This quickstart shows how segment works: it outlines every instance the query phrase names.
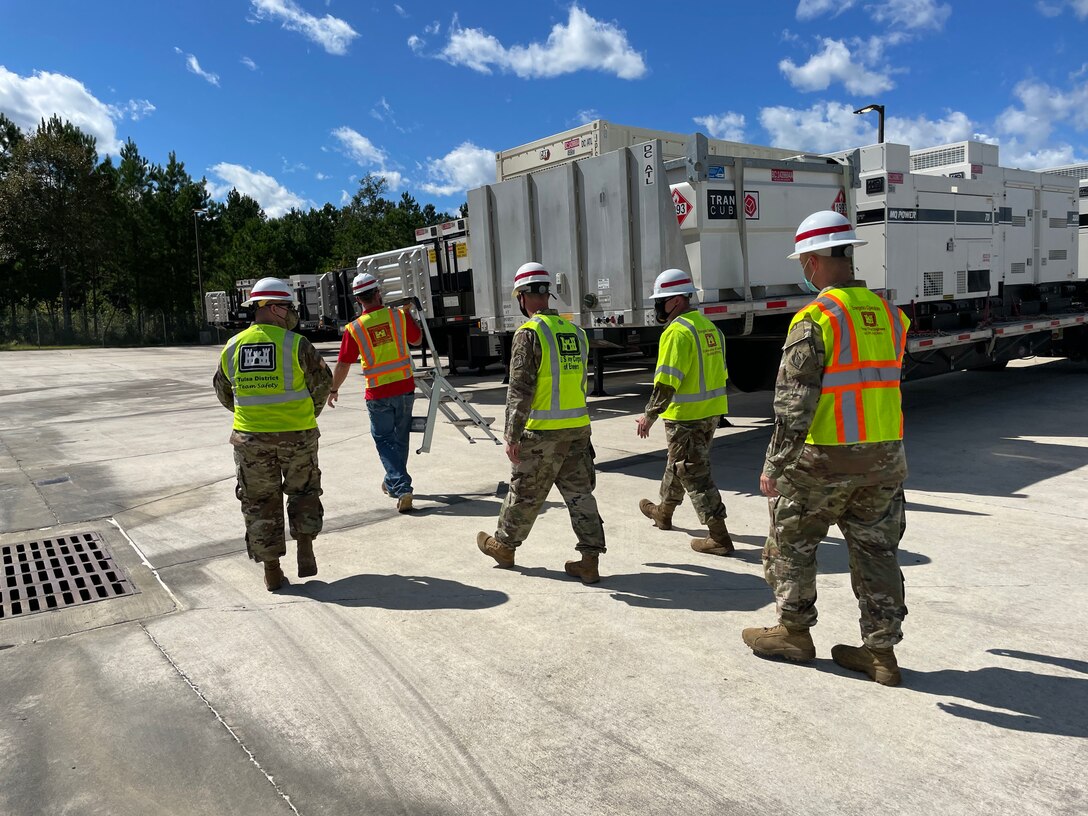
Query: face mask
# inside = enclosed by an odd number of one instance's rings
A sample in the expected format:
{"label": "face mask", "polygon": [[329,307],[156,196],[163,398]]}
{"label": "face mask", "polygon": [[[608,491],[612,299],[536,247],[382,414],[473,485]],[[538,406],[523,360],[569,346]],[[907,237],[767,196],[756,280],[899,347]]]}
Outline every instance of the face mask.
{"label": "face mask", "polygon": [[524,317],[529,318],[530,316],[526,310],[524,306],[524,295],[519,295],[517,299],[519,305],[519,309]]}
{"label": "face mask", "polygon": [[667,298],[659,298],[654,301],[655,317],[658,324],[664,324],[668,322],[669,314],[666,305],[669,299]]}
{"label": "face mask", "polygon": [[819,288],[815,286],[809,278],[807,272],[807,266],[808,260],[802,266],[802,278],[804,289],[810,293],[815,294],[819,294],[820,290]]}
{"label": "face mask", "polygon": [[299,316],[294,307],[288,307],[287,311],[285,314],[285,326],[288,331],[292,331],[299,325]]}

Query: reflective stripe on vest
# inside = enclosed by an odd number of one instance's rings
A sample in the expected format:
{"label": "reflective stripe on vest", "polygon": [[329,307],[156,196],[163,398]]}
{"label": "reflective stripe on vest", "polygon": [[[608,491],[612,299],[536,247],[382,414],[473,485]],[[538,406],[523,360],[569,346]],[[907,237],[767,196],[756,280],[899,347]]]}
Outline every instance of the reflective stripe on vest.
{"label": "reflective stripe on vest", "polygon": [[[242,431],[255,432],[272,432],[302,430],[316,427],[313,403],[297,358],[296,350],[302,336],[284,329],[266,324],[255,324],[228,341],[221,355],[221,365],[234,393],[235,417],[234,429]],[[278,359],[274,362],[269,358],[270,371],[275,371],[280,375],[273,393],[245,393],[250,384],[241,375],[239,356],[246,347],[257,345],[278,345]],[[270,406],[284,406],[272,411],[266,410]],[[276,335],[281,332],[282,336],[276,344]],[[295,389],[296,381],[300,387]]]}
{"label": "reflective stripe on vest", "polygon": [[[374,388],[407,379],[412,376],[411,360],[406,337],[406,318],[402,311],[384,307],[365,313],[347,326],[360,351],[360,361],[365,378],[367,388]],[[376,350],[371,342],[368,327],[384,325],[389,325],[392,335],[392,353],[396,356],[388,357],[385,347],[391,344],[381,344],[381,350]]]}
{"label": "reflective stripe on vest", "polygon": [[[662,414],[662,418],[680,421],[700,419],[725,413],[728,409],[726,397],[728,373],[725,367],[725,352],[724,339],[716,326],[703,316],[697,314],[691,318],[679,316],[674,319],[674,324],[691,334],[696,360],[689,363],[687,371],[665,363],[660,363],[655,371],[655,381],[661,376],[673,378],[679,382],[670,404]],[[712,385],[708,388],[707,371],[708,354],[712,360],[717,358],[719,352],[721,356],[722,375],[719,379],[716,371]],[[704,345],[702,333],[713,332],[718,344],[718,352],[713,352],[713,342],[707,341]],[[691,383],[688,375],[694,375],[696,363],[698,375],[697,383]]]}
{"label": "reflective stripe on vest", "polygon": [[[537,389],[526,427],[541,430],[583,426],[589,423],[588,409],[584,400],[587,387],[588,341],[583,329],[568,323],[577,339],[580,365],[580,372],[575,385],[570,374],[564,374],[561,352],[554,328],[566,322],[555,315],[535,315],[521,327],[533,330],[542,342],[542,366],[548,365],[548,377],[538,377]],[[541,392],[541,380],[547,380],[547,394]],[[573,407],[563,408],[564,403],[569,405],[574,402]]]}
{"label": "reflective stripe on vest", "polygon": [[[793,318],[791,327],[806,316],[820,326],[825,346],[825,368],[817,412],[806,439],[809,444],[831,445],[889,441],[902,438],[902,421],[900,385],[902,363],[909,319],[887,301],[864,287],[845,287],[825,292]],[[853,315],[855,310],[861,314],[862,326],[858,326]],[[859,340],[859,328],[863,333]]]}

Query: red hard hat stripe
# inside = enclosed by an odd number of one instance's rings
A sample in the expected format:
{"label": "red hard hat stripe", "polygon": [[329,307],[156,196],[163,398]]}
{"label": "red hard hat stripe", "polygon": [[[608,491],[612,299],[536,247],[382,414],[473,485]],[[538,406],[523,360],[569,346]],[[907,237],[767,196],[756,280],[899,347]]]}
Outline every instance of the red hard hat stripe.
{"label": "red hard hat stripe", "polygon": [[520,274],[516,274],[514,279],[515,283],[522,279],[530,277],[539,276],[547,277],[547,272],[543,270],[531,270]]}
{"label": "red hard hat stripe", "polygon": [[681,279],[675,281],[664,283],[660,285],[660,289],[669,288],[680,285],[687,285],[691,284],[691,279]]}
{"label": "red hard hat stripe", "polygon": [[276,290],[251,290],[251,298],[259,298],[271,296],[291,297],[291,292],[280,290]]}
{"label": "red hard hat stripe", "polygon": [[846,231],[850,231],[853,227],[848,223],[837,225],[810,230],[803,233],[798,233],[795,238],[795,242],[798,243],[812,237]]}

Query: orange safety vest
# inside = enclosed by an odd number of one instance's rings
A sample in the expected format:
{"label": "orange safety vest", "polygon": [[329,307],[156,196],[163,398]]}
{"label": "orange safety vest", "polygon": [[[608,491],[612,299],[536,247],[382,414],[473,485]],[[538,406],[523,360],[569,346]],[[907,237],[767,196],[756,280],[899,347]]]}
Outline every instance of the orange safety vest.
{"label": "orange safety vest", "polygon": [[823,292],[814,302],[797,313],[791,322],[790,329],[801,319],[811,319],[822,331],[826,357],[820,400],[806,439],[808,444],[833,445],[882,442],[904,438],[900,391],[901,371],[910,321],[902,312],[886,300],[863,286],[848,286]]}
{"label": "orange safety vest", "polygon": [[368,390],[410,378],[414,375],[407,338],[407,319],[403,309],[392,310],[385,306],[365,313],[346,327],[360,349],[360,360]]}

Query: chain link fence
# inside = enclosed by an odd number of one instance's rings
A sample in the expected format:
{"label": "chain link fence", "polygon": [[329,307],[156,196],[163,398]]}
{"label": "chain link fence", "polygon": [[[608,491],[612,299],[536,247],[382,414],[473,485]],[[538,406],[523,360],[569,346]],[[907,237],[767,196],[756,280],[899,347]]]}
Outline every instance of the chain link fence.
{"label": "chain link fence", "polygon": [[216,341],[216,331],[195,315],[178,315],[166,313],[160,310],[136,313],[114,309],[73,311],[71,317],[71,330],[66,332],[61,311],[40,307],[36,309],[18,307],[13,314],[9,307],[0,317],[0,345],[12,345],[44,347],[65,345],[88,346],[136,346],[211,343]]}

